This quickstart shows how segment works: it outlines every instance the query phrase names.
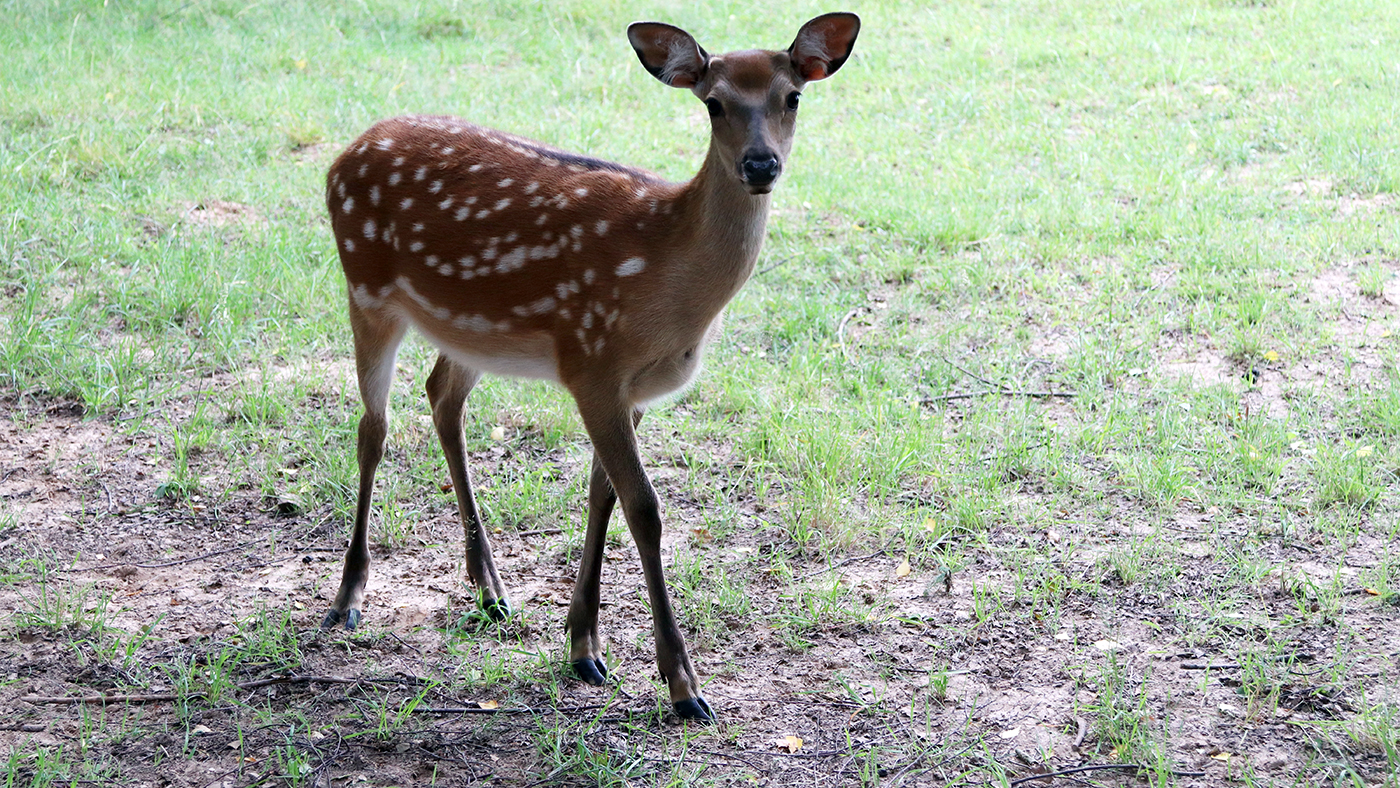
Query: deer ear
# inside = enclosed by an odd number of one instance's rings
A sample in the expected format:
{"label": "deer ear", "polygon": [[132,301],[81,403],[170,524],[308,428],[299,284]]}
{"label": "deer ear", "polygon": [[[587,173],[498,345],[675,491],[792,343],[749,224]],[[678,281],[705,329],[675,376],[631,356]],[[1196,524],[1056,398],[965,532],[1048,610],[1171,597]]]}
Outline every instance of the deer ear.
{"label": "deer ear", "polygon": [[852,13],[831,13],[819,16],[805,23],[799,31],[793,43],[787,50],[791,56],[795,70],[804,81],[813,81],[823,79],[836,72],[849,57],[860,29],[860,18]]}
{"label": "deer ear", "polygon": [[709,56],[690,34],[672,25],[654,22],[635,22],[628,27],[628,37],[642,64],[650,73],[665,84],[680,88],[691,88],[700,82],[708,66]]}

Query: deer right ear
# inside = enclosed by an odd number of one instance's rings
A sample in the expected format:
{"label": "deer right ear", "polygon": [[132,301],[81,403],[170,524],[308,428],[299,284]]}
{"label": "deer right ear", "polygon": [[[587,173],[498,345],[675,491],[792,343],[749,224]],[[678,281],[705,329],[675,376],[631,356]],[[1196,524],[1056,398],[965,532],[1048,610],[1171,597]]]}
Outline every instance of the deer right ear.
{"label": "deer right ear", "polygon": [[690,34],[672,25],[654,22],[635,22],[628,27],[628,37],[642,64],[657,79],[670,86],[681,88],[692,88],[701,81],[707,68],[709,56]]}

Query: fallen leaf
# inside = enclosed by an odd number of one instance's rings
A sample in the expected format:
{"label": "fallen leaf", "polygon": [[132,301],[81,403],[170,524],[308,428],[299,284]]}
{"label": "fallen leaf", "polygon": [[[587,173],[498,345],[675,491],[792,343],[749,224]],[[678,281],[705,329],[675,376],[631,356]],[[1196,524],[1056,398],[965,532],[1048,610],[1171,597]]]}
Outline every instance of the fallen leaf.
{"label": "fallen leaf", "polygon": [[1277,352],[1273,350],[1269,350],[1263,354],[1263,358],[1267,361],[1271,362],[1275,362],[1279,360],[1280,356]]}
{"label": "fallen leaf", "polygon": [[484,700],[477,703],[478,707],[487,710],[499,709],[499,702],[496,700]]}
{"label": "fallen leaf", "polygon": [[490,435],[491,440],[500,442],[506,440],[506,431],[504,426],[497,426],[492,431]]}
{"label": "fallen leaf", "polygon": [[896,568],[895,573],[897,577],[907,577],[911,572],[911,564],[906,556]]}
{"label": "fallen leaf", "polygon": [[1209,756],[1213,759],[1218,761],[1227,762],[1233,757],[1231,753],[1225,752],[1221,752]]}
{"label": "fallen leaf", "polygon": [[1115,641],[1106,639],[1097,641],[1093,644],[1094,647],[1102,651],[1114,651],[1122,649],[1122,645]]}
{"label": "fallen leaf", "polygon": [[784,749],[790,753],[796,753],[803,747],[803,739],[794,735],[788,735],[775,740],[774,745],[780,749]]}

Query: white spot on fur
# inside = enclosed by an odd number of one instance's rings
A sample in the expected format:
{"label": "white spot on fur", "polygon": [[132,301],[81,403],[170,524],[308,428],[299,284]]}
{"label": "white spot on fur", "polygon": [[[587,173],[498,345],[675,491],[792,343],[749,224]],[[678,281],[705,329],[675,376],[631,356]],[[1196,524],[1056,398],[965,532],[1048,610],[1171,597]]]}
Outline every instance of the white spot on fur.
{"label": "white spot on fur", "polygon": [[354,197],[347,197],[342,204],[342,213],[348,214],[353,211],[354,203]]}
{"label": "white spot on fur", "polygon": [[510,178],[506,178],[497,182],[497,188],[506,188],[510,186],[514,183],[514,180]]}
{"label": "white spot on fur", "polygon": [[508,198],[504,198],[497,201],[494,206],[494,210],[498,211],[502,210],[507,207],[511,204],[511,200]]}
{"label": "white spot on fur", "polygon": [[359,284],[351,288],[351,299],[359,306],[370,309],[376,309],[382,307],[395,288],[393,284],[381,287],[377,294],[371,294],[365,284]]}
{"label": "white spot on fur", "polygon": [[371,187],[370,194],[370,200],[372,205],[377,206],[379,205],[380,197],[380,187],[377,185]]}
{"label": "white spot on fur", "polygon": [[422,232],[425,227],[424,223],[420,222],[415,222],[412,226],[412,232]]}
{"label": "white spot on fur", "polygon": [[454,215],[455,220],[459,222],[464,221],[470,214],[472,210],[468,207],[462,207],[457,210]]}
{"label": "white spot on fur", "polygon": [[519,246],[502,256],[495,267],[497,271],[503,273],[518,269],[522,267],[525,261],[527,253],[527,249],[523,246]]}
{"label": "white spot on fur", "polygon": [[523,189],[524,193],[528,195],[533,193],[537,191],[541,184],[537,181],[532,181]]}
{"label": "white spot on fur", "polygon": [[599,220],[595,225],[595,232],[600,236],[605,236],[609,228],[609,222],[606,220]]}
{"label": "white spot on fur", "polygon": [[383,138],[375,143],[375,147],[381,150],[386,151],[392,148],[394,144],[394,140],[391,138]]}
{"label": "white spot on fur", "polygon": [[429,255],[425,257],[425,264],[429,266],[435,266],[439,264],[440,260],[437,255]]}
{"label": "white spot on fur", "polygon": [[470,315],[458,315],[453,321],[453,327],[479,333],[491,333],[501,329],[501,325],[509,325],[504,321],[498,323],[476,314]]}
{"label": "white spot on fur", "polygon": [[631,257],[619,264],[615,271],[616,276],[621,277],[625,277],[635,275],[644,270],[646,266],[646,262],[643,258],[637,257]]}
{"label": "white spot on fur", "polygon": [[536,226],[543,226],[547,222],[548,218],[548,213],[541,213],[534,222]]}
{"label": "white spot on fur", "polygon": [[441,201],[437,204],[438,208],[442,210],[446,210],[451,207],[454,202],[454,198],[450,196]]}
{"label": "white spot on fur", "polygon": [[429,186],[428,191],[433,194],[440,192],[443,186],[443,182],[440,180],[434,180]]}
{"label": "white spot on fur", "polygon": [[594,322],[594,317],[592,311],[586,311],[581,318],[581,324],[584,329],[591,329]]}
{"label": "white spot on fur", "polygon": [[574,190],[574,194],[578,197],[582,198],[587,196],[589,192],[586,188],[581,187]]}
{"label": "white spot on fur", "polygon": [[427,166],[420,166],[415,170],[414,181],[420,182],[425,179],[428,168]]}
{"label": "white spot on fur", "polygon": [[346,237],[343,241],[343,246],[346,252],[355,252],[355,245],[352,239]]}
{"label": "white spot on fur", "polygon": [[401,181],[402,175],[397,171],[393,171],[390,175],[388,179],[388,185],[393,186],[397,185]]}
{"label": "white spot on fur", "polygon": [[425,244],[421,241],[413,241],[410,245],[410,251],[415,253],[420,251],[424,248]]}
{"label": "white spot on fur", "polygon": [[590,285],[594,282],[596,275],[595,270],[590,268],[585,270],[582,275],[583,280],[585,285]]}
{"label": "white spot on fur", "polygon": [[397,167],[401,166],[406,162],[406,157],[402,156],[397,156],[393,161],[393,165],[391,166]]}
{"label": "white spot on fur", "polygon": [[556,303],[555,299],[549,296],[545,296],[528,304],[516,306],[512,308],[512,312],[520,317],[527,317],[533,315],[547,314],[555,309]]}
{"label": "white spot on fur", "polygon": [[365,238],[369,240],[373,240],[375,236],[377,227],[376,222],[372,219],[368,219],[363,226],[363,233]]}
{"label": "white spot on fur", "polygon": [[406,197],[401,200],[400,207],[401,210],[408,210],[414,204],[414,199],[410,197]]}
{"label": "white spot on fur", "polygon": [[406,277],[401,276],[396,279],[396,284],[403,291],[428,314],[440,321],[448,321],[451,317],[450,310],[434,304],[425,296],[414,289],[410,280]]}
{"label": "white spot on fur", "polygon": [[363,179],[366,176],[368,168],[368,163],[362,163],[358,169],[358,176]]}

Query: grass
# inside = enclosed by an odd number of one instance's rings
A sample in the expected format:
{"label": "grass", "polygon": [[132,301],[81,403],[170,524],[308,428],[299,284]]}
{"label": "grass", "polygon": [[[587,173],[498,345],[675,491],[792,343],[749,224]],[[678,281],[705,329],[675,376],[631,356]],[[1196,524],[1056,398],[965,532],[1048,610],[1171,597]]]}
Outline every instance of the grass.
{"label": "grass", "polygon": [[[509,551],[526,610],[507,628],[432,619],[327,644],[306,634],[311,616],[274,596],[317,607],[330,563],[280,587],[276,557],[311,543],[334,555],[354,504],[356,397],[341,279],[320,200],[324,171],[339,148],[378,117],[439,111],[685,179],[705,150],[703,114],[690,96],[660,89],[637,65],[620,32],[636,17],[674,21],[712,50],[780,45],[821,6],[419,3],[17,2],[6,3],[0,121],[0,388],[18,449],[0,473],[0,591],[17,602],[2,630],[0,675],[33,676],[16,655],[39,641],[98,672],[62,680],[132,693],[163,686],[182,698],[173,712],[114,713],[78,741],[8,740],[7,784],[133,779],[154,766],[124,741],[169,758],[215,761],[237,779],[311,785],[346,767],[331,742],[372,740],[387,782],[461,779],[491,743],[526,742],[489,769],[521,784],[690,784],[754,778],[800,781],[769,743],[810,723],[814,751],[855,783],[994,781],[1029,751],[1051,766],[1082,757],[1134,759],[1152,784],[1193,784],[1172,772],[1208,770],[1260,785],[1395,785],[1394,642],[1400,418],[1400,239],[1395,16],[1384,2],[866,4],[857,55],[834,79],[811,87],[758,272],[728,310],[727,328],[695,387],[643,421],[644,452],[667,509],[673,594],[716,693],[802,691],[802,702],[709,734],[670,728],[652,702],[648,611],[622,574],[636,559],[620,521],[609,540],[612,664],[633,678],[589,714],[460,719],[436,728],[419,708],[487,696],[540,709],[583,704],[560,670],[559,596],[580,548],[589,448],[567,396],[545,386],[493,379],[474,393],[465,428],[483,510]],[[378,551],[460,562],[454,505],[421,390],[433,351],[414,340],[403,351],[374,518]],[[176,535],[134,563],[178,561],[194,543],[242,544],[266,531],[264,568],[197,567],[267,603],[216,612],[212,633],[182,642],[176,620],[141,605],[153,581],[74,571],[119,548],[91,538],[127,512],[146,513]],[[1085,745],[1000,736],[1034,727],[972,714],[982,698],[1020,683],[1049,695],[1072,678],[1077,688],[1036,731],[1086,719]],[[238,683],[311,665],[373,677],[411,670],[425,685],[359,687],[340,696],[248,693]],[[102,436],[99,449],[68,450],[47,436],[62,402]],[[78,492],[70,514],[46,514],[27,490],[57,480]],[[1201,755],[1201,732],[1249,721],[1256,738]],[[1240,666],[1184,679],[1169,654]],[[253,762],[229,762],[224,740],[234,729]],[[421,774],[404,764],[423,749],[441,756]],[[380,594],[373,626],[389,627],[393,600]],[[825,703],[865,686],[861,709]],[[1126,644],[1124,653],[1093,651],[1100,639]],[[1313,737],[1301,750],[1288,725]]]}

